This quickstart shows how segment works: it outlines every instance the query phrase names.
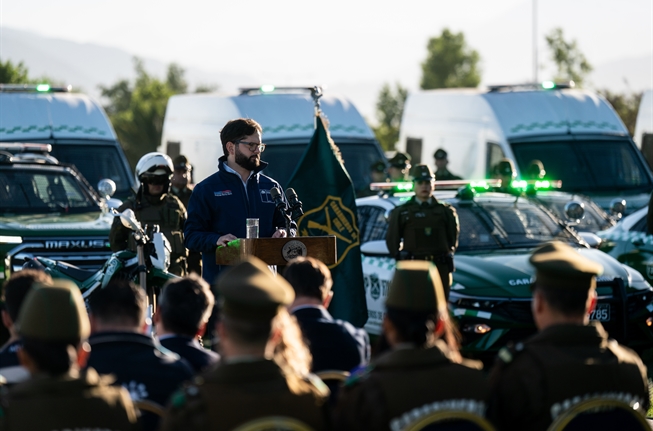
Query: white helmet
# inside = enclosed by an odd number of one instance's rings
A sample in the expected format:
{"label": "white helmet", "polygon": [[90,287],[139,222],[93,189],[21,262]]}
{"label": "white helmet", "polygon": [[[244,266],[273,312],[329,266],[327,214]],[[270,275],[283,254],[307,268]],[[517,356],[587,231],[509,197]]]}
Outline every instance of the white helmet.
{"label": "white helmet", "polygon": [[143,175],[147,173],[154,175],[166,175],[169,177],[172,175],[174,168],[171,158],[166,154],[158,152],[151,152],[143,156],[136,165],[135,174],[136,187],[138,188],[143,180]]}

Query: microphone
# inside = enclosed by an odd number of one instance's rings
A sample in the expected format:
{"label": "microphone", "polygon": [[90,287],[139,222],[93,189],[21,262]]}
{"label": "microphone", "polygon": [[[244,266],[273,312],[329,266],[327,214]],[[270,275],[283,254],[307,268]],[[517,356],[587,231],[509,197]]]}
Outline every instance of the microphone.
{"label": "microphone", "polygon": [[286,194],[291,212],[291,218],[295,221],[299,219],[303,214],[302,202],[298,198],[297,194],[293,188],[289,188],[286,190]]}
{"label": "microphone", "polygon": [[272,187],[270,190],[270,194],[277,208],[285,215],[287,207],[285,202],[284,201],[280,191],[278,187]]}

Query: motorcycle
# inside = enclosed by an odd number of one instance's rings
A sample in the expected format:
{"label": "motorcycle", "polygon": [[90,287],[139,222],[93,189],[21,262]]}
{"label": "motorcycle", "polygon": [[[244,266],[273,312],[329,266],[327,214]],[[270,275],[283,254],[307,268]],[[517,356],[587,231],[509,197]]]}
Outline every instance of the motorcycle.
{"label": "motorcycle", "polygon": [[114,212],[114,216],[119,216],[122,224],[131,230],[131,234],[137,245],[137,251],[124,250],[113,253],[100,270],[96,271],[82,269],[70,264],[37,256],[25,263],[23,268],[37,268],[43,270],[53,278],[72,280],[79,288],[85,300],[97,289],[105,288],[113,279],[124,279],[129,280],[141,286],[147,294],[147,315],[150,319],[156,311],[156,298],[164,284],[168,281],[179,277],[167,271],[170,263],[171,246],[164,234],[159,231],[158,225],[142,227],[131,208],[120,213]]}

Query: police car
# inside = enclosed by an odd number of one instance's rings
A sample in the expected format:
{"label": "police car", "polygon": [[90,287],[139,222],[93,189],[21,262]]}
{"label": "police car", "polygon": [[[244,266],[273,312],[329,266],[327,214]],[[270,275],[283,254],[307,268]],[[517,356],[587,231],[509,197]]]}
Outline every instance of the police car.
{"label": "police car", "polygon": [[[99,269],[111,254],[108,238],[113,216],[108,213],[108,201],[114,206],[119,205],[119,201],[101,198],[74,166],[60,164],[57,159],[50,155],[51,146],[47,144],[9,143],[0,143],[0,286],[11,273],[21,268],[27,258],[41,256],[70,263],[85,269]],[[115,190],[110,181],[101,181],[98,188],[103,190],[108,198]]]}
{"label": "police car", "polygon": [[[581,253],[604,266],[604,273],[598,280],[598,305],[590,317],[601,322],[613,337],[640,351],[651,347],[653,340],[653,288],[638,272],[600,251],[589,247],[577,233],[545,207],[527,198],[496,192],[476,193],[473,186],[464,187],[459,191],[437,191],[437,184],[435,195],[438,200],[447,202],[456,208],[460,224],[459,246],[454,257],[455,268],[449,301],[450,311],[456,319],[463,338],[462,351],[466,356],[488,360],[508,342],[523,339],[536,331],[532,317],[530,284],[535,271],[528,261],[531,251],[543,241],[558,240],[571,244]],[[387,288],[395,269],[395,258],[389,255],[385,240],[390,212],[413,196],[413,192],[398,192],[357,199],[365,287],[369,317],[365,329],[372,334],[380,334]]]}
{"label": "police car", "polygon": [[653,235],[647,234],[647,223],[648,205],[629,215],[622,220],[615,226],[597,233],[602,241],[599,249],[612,256],[621,262],[632,267],[640,272],[649,283],[653,283]]}

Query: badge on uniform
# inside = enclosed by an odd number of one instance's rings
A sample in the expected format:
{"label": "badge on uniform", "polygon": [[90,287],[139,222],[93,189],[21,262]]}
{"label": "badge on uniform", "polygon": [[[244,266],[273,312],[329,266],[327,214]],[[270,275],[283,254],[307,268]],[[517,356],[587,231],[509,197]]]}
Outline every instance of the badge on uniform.
{"label": "badge on uniform", "polygon": [[424,232],[426,236],[430,236],[432,232],[432,228],[430,227],[425,227],[424,230]]}

